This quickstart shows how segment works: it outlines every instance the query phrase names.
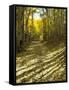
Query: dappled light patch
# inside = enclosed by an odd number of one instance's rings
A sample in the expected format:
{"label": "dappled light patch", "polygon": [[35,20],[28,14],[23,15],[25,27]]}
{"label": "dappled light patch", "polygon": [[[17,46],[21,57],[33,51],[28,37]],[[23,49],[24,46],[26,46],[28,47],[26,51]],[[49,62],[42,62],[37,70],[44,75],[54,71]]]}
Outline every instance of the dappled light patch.
{"label": "dappled light patch", "polygon": [[[16,82],[18,83],[22,82],[20,83],[25,82],[23,83],[29,82],[27,83],[36,82],[42,82],[46,81],[45,82],[53,80],[51,81],[54,81],[65,80],[65,76],[62,77],[62,73],[66,72],[65,71],[65,59],[64,57],[65,47],[57,47],[59,48],[53,51],[53,52],[48,49],[48,47],[46,47],[46,44],[36,41],[35,43],[36,43],[35,45],[33,41],[30,46],[29,46],[25,52],[25,54],[20,57],[18,57],[16,61],[18,62],[19,60],[20,65],[19,67],[17,62],[16,69],[16,78],[17,78]],[[29,53],[27,56],[27,52]],[[32,49],[29,51],[27,50]],[[22,63],[23,61],[25,63]],[[21,60],[22,62],[20,62]],[[34,53],[31,53],[32,52]]]}

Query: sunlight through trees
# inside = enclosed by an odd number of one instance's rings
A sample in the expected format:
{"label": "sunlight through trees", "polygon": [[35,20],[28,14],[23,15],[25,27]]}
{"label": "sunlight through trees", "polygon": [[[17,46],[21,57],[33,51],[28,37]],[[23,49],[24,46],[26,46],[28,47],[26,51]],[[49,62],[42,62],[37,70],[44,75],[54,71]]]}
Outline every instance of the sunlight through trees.
{"label": "sunlight through trees", "polygon": [[66,80],[66,31],[67,33],[66,28],[67,30],[66,25],[67,25],[66,20],[67,16],[66,11],[66,9],[58,8],[51,8],[45,7],[47,8],[28,7],[16,7],[16,82],[19,83],[24,83],[41,82],[59,81],[63,81]]}

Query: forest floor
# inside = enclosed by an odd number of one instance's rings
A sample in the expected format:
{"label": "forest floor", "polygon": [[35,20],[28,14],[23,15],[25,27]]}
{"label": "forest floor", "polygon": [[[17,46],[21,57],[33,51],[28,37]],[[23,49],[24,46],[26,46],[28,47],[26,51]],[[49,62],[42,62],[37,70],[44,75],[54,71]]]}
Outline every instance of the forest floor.
{"label": "forest floor", "polygon": [[51,48],[43,42],[43,43],[39,41],[32,41],[30,45],[25,49],[27,50],[25,50],[19,54],[17,54],[16,59],[16,83],[29,83],[44,82],[58,81],[62,81],[66,80],[66,59],[65,54],[66,56],[65,52],[66,54],[66,48],[65,48],[63,43],[62,43],[57,46],[55,46]]}

